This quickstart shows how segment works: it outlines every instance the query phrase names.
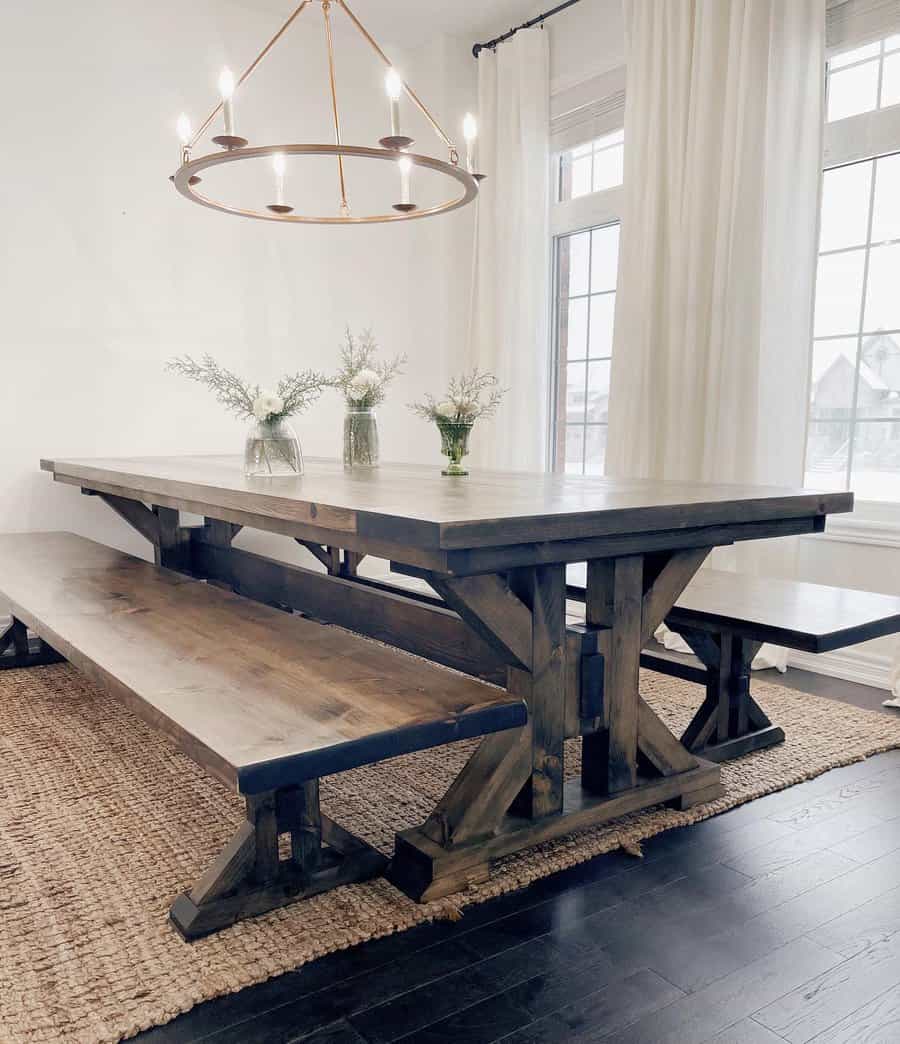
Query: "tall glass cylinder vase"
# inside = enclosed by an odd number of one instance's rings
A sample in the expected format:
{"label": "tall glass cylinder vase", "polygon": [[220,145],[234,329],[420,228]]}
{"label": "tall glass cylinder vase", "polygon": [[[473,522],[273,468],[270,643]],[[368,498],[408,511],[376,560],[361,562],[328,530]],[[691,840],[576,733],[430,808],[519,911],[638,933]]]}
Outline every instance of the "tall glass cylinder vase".
{"label": "tall glass cylinder vase", "polygon": [[296,476],[303,473],[303,459],[300,444],[293,427],[285,420],[258,422],[248,432],[245,445],[245,473],[248,477],[261,476]]}
{"label": "tall glass cylinder vase", "polygon": [[349,406],[345,415],[343,443],[343,461],[346,468],[360,467],[368,468],[377,466],[379,459],[379,441],[376,412],[374,408],[356,407]]}

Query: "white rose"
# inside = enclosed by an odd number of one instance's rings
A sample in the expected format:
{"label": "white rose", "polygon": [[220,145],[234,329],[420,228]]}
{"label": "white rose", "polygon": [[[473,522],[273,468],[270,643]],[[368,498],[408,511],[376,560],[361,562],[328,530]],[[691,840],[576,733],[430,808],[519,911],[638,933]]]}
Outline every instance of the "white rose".
{"label": "white rose", "polygon": [[439,404],[435,407],[435,413],[444,418],[451,419],[455,419],[457,412],[457,406],[452,402],[446,401]]}
{"label": "white rose", "polygon": [[257,397],[253,404],[253,413],[259,422],[265,422],[273,415],[280,414],[284,407],[283,399],[275,393],[268,392],[264,392]]}

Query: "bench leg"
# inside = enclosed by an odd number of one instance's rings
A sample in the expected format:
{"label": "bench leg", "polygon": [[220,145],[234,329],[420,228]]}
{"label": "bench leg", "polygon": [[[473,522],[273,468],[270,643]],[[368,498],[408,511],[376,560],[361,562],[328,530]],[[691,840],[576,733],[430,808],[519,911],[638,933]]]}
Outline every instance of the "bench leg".
{"label": "bench leg", "polygon": [[750,694],[750,675],[752,660],[762,644],[726,632],[718,635],[684,629],[680,633],[706,667],[706,698],[682,736],[682,743],[691,751],[710,761],[719,762],[782,742],[785,738],[783,730],[772,723]]}
{"label": "bench leg", "polygon": [[[170,919],[185,940],[192,941],[250,917],[256,916],[341,885],[380,876],[387,864],[387,858],[362,840],[349,833],[320,812],[318,779],[299,786],[247,797],[247,817],[218,858],[189,891],[179,896],[170,909]],[[279,855],[279,835],[290,834],[290,850],[284,859]]]}
{"label": "bench leg", "polygon": [[11,624],[0,633],[0,669],[26,668],[62,662],[64,658],[41,639],[37,637],[29,638],[25,624],[13,617]]}

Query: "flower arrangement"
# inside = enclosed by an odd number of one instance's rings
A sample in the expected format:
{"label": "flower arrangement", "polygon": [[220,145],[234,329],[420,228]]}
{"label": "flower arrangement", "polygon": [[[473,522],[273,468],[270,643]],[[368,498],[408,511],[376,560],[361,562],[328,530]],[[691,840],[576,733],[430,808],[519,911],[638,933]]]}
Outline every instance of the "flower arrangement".
{"label": "flower arrangement", "polygon": [[254,430],[248,435],[245,452],[245,470],[248,475],[265,474],[298,474],[302,472],[302,456],[297,438],[287,420],[309,408],[331,382],[321,374],[307,370],[284,376],[279,380],[274,390],[264,390],[257,384],[251,384],[219,364],[206,353],[199,361],[188,355],[173,358],[167,365],[167,369],[206,386],[214,393],[218,402],[236,415],[256,422]]}
{"label": "flower arrangement", "polygon": [[359,409],[373,408],[384,401],[388,387],[395,377],[401,374],[408,357],[400,353],[388,362],[377,359],[378,346],[371,331],[367,329],[355,339],[348,325],[345,335],[345,343],[341,348],[341,366],[332,383],[343,391],[348,407]]}
{"label": "flower arrangement", "polygon": [[476,420],[494,415],[506,392],[495,375],[474,369],[451,379],[445,397],[440,400],[427,394],[424,402],[410,404],[410,408],[419,416],[436,424],[440,433],[442,442],[442,453],[449,458],[449,466],[443,471],[443,475],[466,475],[467,471],[462,468],[461,461],[468,451],[469,434]]}
{"label": "flower arrangement", "polygon": [[377,421],[373,409],[383,402],[390,384],[402,371],[407,356],[399,354],[389,361],[377,359],[378,346],[370,330],[366,330],[355,339],[348,325],[345,336],[345,343],[341,348],[341,366],[332,383],[344,393],[347,410],[344,423],[344,439],[343,454],[345,467],[361,466],[370,467],[377,465],[379,452]]}

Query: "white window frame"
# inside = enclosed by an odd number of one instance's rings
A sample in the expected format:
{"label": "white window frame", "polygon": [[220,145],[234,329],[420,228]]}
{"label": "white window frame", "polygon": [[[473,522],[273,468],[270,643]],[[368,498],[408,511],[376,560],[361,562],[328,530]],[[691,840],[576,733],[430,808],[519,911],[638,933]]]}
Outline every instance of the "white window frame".
{"label": "white window frame", "polygon": [[[550,181],[551,189],[549,262],[552,275],[550,282],[550,381],[549,424],[547,434],[547,457],[551,471],[555,468],[559,418],[560,373],[558,336],[559,326],[559,298],[557,280],[559,239],[564,236],[611,224],[621,223],[624,189],[622,185],[590,193],[569,200],[559,201],[559,190],[561,159],[564,152],[621,129],[624,125],[624,67],[576,88],[581,103],[575,109],[564,111],[566,100],[562,95],[554,100],[558,114],[552,121],[551,134]],[[583,103],[586,93],[593,98]]]}
{"label": "white window frame", "polygon": [[[822,174],[833,168],[868,160],[900,151],[900,104],[825,123]],[[856,499],[852,515],[830,516],[824,536],[847,542],[896,547],[900,538],[900,503]],[[871,32],[868,40],[860,39],[829,47],[829,55],[850,50],[872,40]],[[879,29],[879,35],[887,36],[900,30],[900,26]],[[811,385],[812,350],[810,350],[810,381]],[[807,425],[813,420],[807,412]]]}

